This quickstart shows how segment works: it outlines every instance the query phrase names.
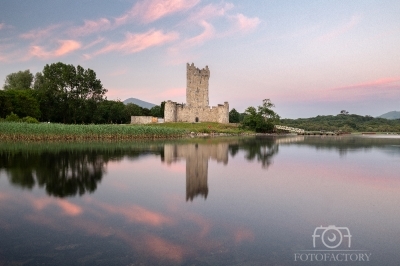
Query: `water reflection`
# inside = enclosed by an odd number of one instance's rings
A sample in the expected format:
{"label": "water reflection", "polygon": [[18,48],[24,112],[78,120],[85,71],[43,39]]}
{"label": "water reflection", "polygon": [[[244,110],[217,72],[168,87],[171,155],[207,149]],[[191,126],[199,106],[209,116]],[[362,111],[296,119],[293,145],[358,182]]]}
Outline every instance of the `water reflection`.
{"label": "water reflection", "polygon": [[164,147],[164,159],[167,164],[171,164],[183,158],[186,159],[186,201],[193,201],[194,198],[200,195],[206,199],[208,194],[208,161],[211,159],[227,164],[228,162],[228,154],[229,142],[224,143],[219,143],[211,145],[209,144],[205,144],[193,143],[180,145],[174,144],[166,144]]}
{"label": "water reflection", "polygon": [[9,182],[14,185],[26,189],[33,189],[36,185],[45,189],[48,195],[62,198],[71,196],[82,195],[86,193],[93,193],[101,181],[106,170],[107,163],[111,161],[119,161],[126,157],[133,160],[143,156],[151,154],[162,155],[162,145],[145,145],[145,147],[138,145],[131,147],[130,145],[118,147],[105,145],[105,146],[78,144],[54,144],[44,147],[44,148],[37,144],[23,145],[3,145],[0,148],[0,169],[4,169],[7,174]]}
{"label": "water reflection", "polygon": [[233,158],[239,154],[249,161],[256,161],[266,170],[273,164],[273,158],[279,153],[279,146],[306,146],[321,150],[333,150],[338,152],[341,157],[349,152],[366,151],[377,149],[393,156],[400,155],[399,138],[389,138],[340,136],[336,137],[304,136],[290,136],[288,137],[263,137],[189,140],[170,142],[124,143],[95,144],[54,144],[44,148],[37,144],[23,145],[15,144],[8,146],[0,145],[0,169],[5,169],[11,184],[27,189],[31,189],[37,186],[44,188],[48,194],[57,197],[66,197],[93,193],[101,181],[110,161],[120,161],[124,158],[135,160],[143,156],[152,155],[160,156],[162,161],[169,165],[181,160],[186,160],[186,201],[192,201],[198,196],[206,199],[209,193],[208,180],[208,164],[210,160],[214,160],[225,165],[229,163],[229,157]]}
{"label": "water reflection", "polygon": [[[40,264],[63,265],[298,265],[293,259],[293,252],[313,248],[311,235],[316,226],[333,224],[351,228],[353,248],[371,251],[374,261],[371,265],[397,265],[400,228],[396,222],[400,214],[398,209],[400,182],[398,178],[400,151],[400,139],[380,141],[369,138],[332,138],[293,136],[289,137],[273,137],[182,140],[170,142],[122,143],[54,146],[14,145],[6,148],[0,144],[0,265]],[[340,159],[341,150],[349,155]],[[86,197],[73,197],[83,192]],[[43,194],[44,188],[51,197]]]}

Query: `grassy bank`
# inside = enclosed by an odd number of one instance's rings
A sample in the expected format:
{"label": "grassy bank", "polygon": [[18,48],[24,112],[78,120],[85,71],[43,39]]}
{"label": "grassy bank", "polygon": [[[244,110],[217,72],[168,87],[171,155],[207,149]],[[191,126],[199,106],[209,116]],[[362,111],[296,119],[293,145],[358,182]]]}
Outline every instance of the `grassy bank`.
{"label": "grassy bank", "polygon": [[322,130],[329,131],[336,131],[340,130],[343,132],[400,132],[400,120],[390,120],[382,118],[374,118],[370,116],[363,116],[352,114],[346,115],[340,114],[335,116],[331,115],[323,116],[319,116],[310,118],[288,119],[281,119],[280,124],[281,125],[298,128],[301,128],[307,131],[318,131]]}
{"label": "grassy bank", "polygon": [[246,131],[239,128],[237,124],[225,124],[213,122],[192,123],[182,122],[177,122],[175,123],[170,123],[152,124],[148,126],[153,127],[158,127],[174,129],[181,129],[187,131],[188,133],[192,132],[199,133],[218,133],[235,134],[239,134],[249,132],[249,133],[252,131]]}
{"label": "grassy bank", "polygon": [[36,124],[22,123],[4,122],[0,124],[0,140],[25,141],[64,140],[62,141],[75,140],[119,140],[142,139],[173,138],[178,138],[183,136],[187,133],[184,129],[152,126],[130,125],[72,125],[45,123]]}

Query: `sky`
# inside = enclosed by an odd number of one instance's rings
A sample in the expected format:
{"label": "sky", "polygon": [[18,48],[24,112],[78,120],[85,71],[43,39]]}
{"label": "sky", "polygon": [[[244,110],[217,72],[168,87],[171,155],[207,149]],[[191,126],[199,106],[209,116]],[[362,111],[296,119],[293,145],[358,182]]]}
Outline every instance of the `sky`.
{"label": "sky", "polygon": [[10,1],[0,0],[0,82],[2,86],[8,74],[29,69],[32,73],[41,72],[46,64],[61,62],[94,70],[106,89],[108,100],[123,100],[132,97],[159,105],[164,100],[186,102],[186,63],[193,63],[200,69],[207,65],[210,70],[209,99],[210,107],[228,101],[231,108],[243,113],[247,107],[261,105],[263,99],[270,99],[275,105],[275,111],[283,118],[305,118],[320,115],[335,115],[346,109],[351,114],[378,116],[389,111],[400,110],[400,0],[353,0],[319,1],[299,0],[287,1],[273,0],[233,1],[181,0],[86,0],[72,1],[50,0],[33,1],[23,0]]}

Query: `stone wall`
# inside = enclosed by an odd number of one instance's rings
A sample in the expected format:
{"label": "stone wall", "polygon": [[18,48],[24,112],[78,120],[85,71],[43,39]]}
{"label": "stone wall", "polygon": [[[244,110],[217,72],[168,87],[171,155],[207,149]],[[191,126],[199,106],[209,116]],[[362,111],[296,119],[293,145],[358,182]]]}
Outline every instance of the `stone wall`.
{"label": "stone wall", "polygon": [[207,66],[201,70],[195,67],[193,63],[191,65],[187,64],[187,83],[186,96],[187,104],[178,104],[169,100],[166,103],[164,113],[165,122],[210,122],[229,123],[229,104],[226,102],[217,106],[209,107],[209,91],[208,86],[209,82],[210,72]]}
{"label": "stone wall", "polygon": [[131,124],[142,124],[157,123],[158,121],[157,117],[147,116],[131,116]]}

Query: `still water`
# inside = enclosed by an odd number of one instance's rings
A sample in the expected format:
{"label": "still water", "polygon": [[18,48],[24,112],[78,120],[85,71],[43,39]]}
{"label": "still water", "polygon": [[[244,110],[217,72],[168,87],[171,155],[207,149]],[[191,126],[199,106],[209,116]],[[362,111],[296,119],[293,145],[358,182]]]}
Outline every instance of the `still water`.
{"label": "still water", "polygon": [[339,137],[287,136],[281,137],[216,138],[152,142],[20,144],[0,143],[0,265],[400,265],[400,138],[384,136],[345,136]]}

